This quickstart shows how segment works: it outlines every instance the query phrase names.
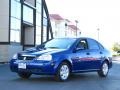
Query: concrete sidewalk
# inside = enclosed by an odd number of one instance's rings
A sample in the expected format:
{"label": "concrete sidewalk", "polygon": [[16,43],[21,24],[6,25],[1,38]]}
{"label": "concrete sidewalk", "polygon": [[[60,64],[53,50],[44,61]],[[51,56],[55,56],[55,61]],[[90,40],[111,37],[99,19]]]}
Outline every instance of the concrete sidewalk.
{"label": "concrete sidewalk", "polygon": [[111,58],[116,61],[120,61],[120,56],[116,56],[116,57]]}

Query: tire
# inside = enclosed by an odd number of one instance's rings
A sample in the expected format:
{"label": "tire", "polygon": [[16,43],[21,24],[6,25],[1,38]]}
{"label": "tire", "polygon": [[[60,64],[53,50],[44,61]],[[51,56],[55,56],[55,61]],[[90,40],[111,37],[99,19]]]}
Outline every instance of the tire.
{"label": "tire", "polygon": [[98,71],[98,75],[101,77],[106,77],[108,74],[109,69],[107,61],[106,63],[105,61],[102,65],[101,69]]}
{"label": "tire", "polygon": [[20,72],[22,73],[18,73],[19,77],[20,77],[24,79],[28,79],[31,75],[30,73],[26,73]]}
{"label": "tire", "polygon": [[55,76],[55,79],[58,81],[65,81],[69,78],[70,74],[70,65],[69,67],[68,63],[64,62],[63,63],[62,62],[58,68],[57,72]]}

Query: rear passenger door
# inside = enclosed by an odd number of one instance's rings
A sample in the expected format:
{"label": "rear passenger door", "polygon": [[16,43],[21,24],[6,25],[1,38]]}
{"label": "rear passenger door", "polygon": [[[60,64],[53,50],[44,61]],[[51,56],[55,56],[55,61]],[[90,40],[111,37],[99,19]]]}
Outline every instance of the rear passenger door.
{"label": "rear passenger door", "polygon": [[73,67],[75,71],[84,71],[95,70],[99,68],[100,64],[100,58],[101,58],[99,45],[95,40],[91,39],[81,39],[78,43],[76,47],[76,51],[73,55],[72,59],[73,63]]}
{"label": "rear passenger door", "polygon": [[103,54],[103,52],[101,50],[97,41],[92,39],[87,39],[88,45],[88,49],[90,54],[89,57],[89,61],[90,69],[98,69],[100,66],[101,58]]}

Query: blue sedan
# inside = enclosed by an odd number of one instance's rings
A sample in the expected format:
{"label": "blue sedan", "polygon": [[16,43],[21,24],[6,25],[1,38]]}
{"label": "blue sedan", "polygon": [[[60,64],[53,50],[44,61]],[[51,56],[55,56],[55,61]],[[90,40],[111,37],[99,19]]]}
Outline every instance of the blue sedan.
{"label": "blue sedan", "polygon": [[24,51],[18,53],[14,55],[10,61],[10,67],[11,71],[18,73],[18,75],[22,78],[29,78],[32,74],[43,75],[54,75],[56,80],[62,81],[66,81],[69,78],[70,74],[74,73],[87,72],[96,71],[100,77],[106,77],[108,74],[109,70],[112,66],[112,57],[109,51],[102,46],[99,42],[93,39],[84,37],[80,37],[82,38],[61,38],[53,39],[49,41],[35,47],[36,48],[31,48]]}

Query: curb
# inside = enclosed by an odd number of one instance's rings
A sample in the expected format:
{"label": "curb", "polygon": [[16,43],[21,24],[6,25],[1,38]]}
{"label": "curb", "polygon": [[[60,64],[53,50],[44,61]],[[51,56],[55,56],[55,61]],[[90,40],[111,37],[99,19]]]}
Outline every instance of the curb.
{"label": "curb", "polygon": [[0,65],[4,65],[9,64],[9,62],[0,62]]}

